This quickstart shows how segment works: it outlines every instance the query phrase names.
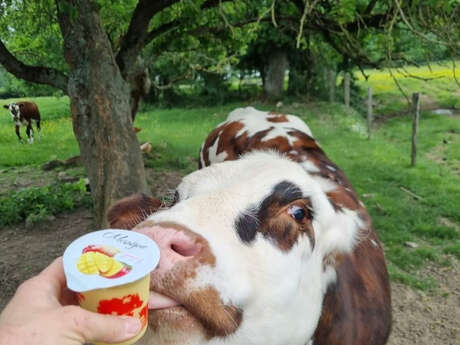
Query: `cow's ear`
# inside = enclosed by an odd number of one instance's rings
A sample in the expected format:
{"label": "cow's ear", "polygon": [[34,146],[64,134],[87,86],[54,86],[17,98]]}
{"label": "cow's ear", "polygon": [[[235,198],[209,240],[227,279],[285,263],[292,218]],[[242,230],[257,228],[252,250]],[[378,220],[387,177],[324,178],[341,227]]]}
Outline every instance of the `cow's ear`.
{"label": "cow's ear", "polygon": [[19,105],[18,103],[19,108],[23,108],[24,106],[23,102],[22,104],[21,102]]}
{"label": "cow's ear", "polygon": [[330,192],[326,194],[322,193],[315,193],[311,198],[312,206],[314,214],[314,219],[313,226],[315,231],[316,249],[325,256],[332,254],[345,253],[351,252],[360,240],[360,236],[361,230],[371,226],[367,217],[361,212],[358,204],[352,204],[344,195]]}
{"label": "cow's ear", "polygon": [[319,227],[323,230],[318,232],[319,241],[321,244],[320,246],[324,255],[328,255],[332,253],[348,253],[352,251],[355,246],[359,241],[359,235],[361,228],[365,227],[364,221],[360,218],[358,213],[351,211],[345,212],[335,212],[335,215],[329,215],[327,219],[322,221],[323,225]]}
{"label": "cow's ear", "polygon": [[136,194],[120,200],[111,206],[107,214],[107,219],[111,228],[124,229],[131,229],[144,220],[153,213],[157,211],[162,205],[161,201],[155,198],[142,194]]}
{"label": "cow's ear", "polygon": [[6,104],[2,106],[4,107],[2,108],[9,109],[9,105],[7,104]]}

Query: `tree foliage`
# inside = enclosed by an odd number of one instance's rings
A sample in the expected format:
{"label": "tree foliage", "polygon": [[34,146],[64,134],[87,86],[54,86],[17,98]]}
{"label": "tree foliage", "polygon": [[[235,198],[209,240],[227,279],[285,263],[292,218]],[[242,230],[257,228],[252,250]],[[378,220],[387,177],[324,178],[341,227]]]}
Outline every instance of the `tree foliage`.
{"label": "tree foliage", "polygon": [[[236,67],[244,71],[258,70],[262,76],[272,49],[281,48],[288,52],[292,79],[291,92],[319,91],[315,85],[321,83],[324,68],[338,70],[348,70],[354,67],[388,67],[397,68],[406,64],[414,64],[449,58],[456,59],[459,55],[459,25],[457,19],[460,15],[460,2],[456,0],[413,0],[409,1],[393,0],[259,0],[251,1],[233,0],[189,0],[185,1],[170,1],[149,20],[144,45],[140,50],[149,68],[154,86],[150,99],[155,101],[163,93],[175,94],[177,83],[190,83],[198,93],[207,92],[205,88],[224,87],[222,83],[216,83],[218,74],[223,83],[229,75],[229,70]],[[47,66],[66,73],[67,67],[63,57],[62,38],[57,21],[55,1],[51,0],[3,0],[0,21],[0,36],[10,52],[20,60],[30,65]],[[114,52],[119,54],[123,42],[130,29],[130,21],[139,2],[135,0],[97,0],[102,20]],[[6,77],[8,84],[20,90],[21,83],[13,82],[11,77]],[[36,89],[30,87],[25,91],[36,93]],[[117,55],[118,63],[122,63],[122,57]]]}

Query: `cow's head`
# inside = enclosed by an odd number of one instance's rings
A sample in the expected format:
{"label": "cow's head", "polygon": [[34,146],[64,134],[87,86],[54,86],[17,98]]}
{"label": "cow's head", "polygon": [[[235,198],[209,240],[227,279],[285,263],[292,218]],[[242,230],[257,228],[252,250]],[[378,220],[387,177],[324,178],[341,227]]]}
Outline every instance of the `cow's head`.
{"label": "cow's head", "polygon": [[18,122],[20,118],[21,109],[23,106],[23,104],[22,103],[18,104],[14,103],[11,103],[7,105],[3,105],[4,108],[9,110],[11,116],[14,122]]}
{"label": "cow's head", "polygon": [[168,209],[159,210],[137,225],[133,230],[147,235],[159,244],[161,251],[160,264],[151,276],[151,293],[149,301],[149,332],[141,339],[141,344],[306,344],[312,336],[321,313],[322,300],[328,283],[335,279],[335,271],[328,263],[328,257],[333,253],[350,251],[356,241],[361,219],[353,212],[337,212],[326,197],[327,184],[311,177],[300,165],[275,153],[254,152],[238,160],[220,163],[195,172],[185,177],[177,189],[175,204]]}

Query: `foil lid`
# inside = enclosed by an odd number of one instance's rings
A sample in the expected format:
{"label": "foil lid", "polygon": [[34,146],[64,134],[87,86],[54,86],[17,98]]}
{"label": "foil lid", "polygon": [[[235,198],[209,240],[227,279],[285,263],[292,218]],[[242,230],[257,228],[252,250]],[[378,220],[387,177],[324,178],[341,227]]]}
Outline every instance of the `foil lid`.
{"label": "foil lid", "polygon": [[112,229],[106,229],[86,234],[78,238],[67,247],[63,256],[63,262],[68,288],[76,292],[83,292],[96,289],[107,288],[127,284],[142,278],[154,270],[158,264],[160,256],[160,251],[156,243],[148,237],[142,234],[126,230]]}

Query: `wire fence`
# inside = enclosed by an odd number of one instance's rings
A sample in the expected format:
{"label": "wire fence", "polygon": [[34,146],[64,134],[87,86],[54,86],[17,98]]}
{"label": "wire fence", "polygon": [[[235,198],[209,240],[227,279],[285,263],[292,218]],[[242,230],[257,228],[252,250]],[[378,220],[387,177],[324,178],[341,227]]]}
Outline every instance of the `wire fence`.
{"label": "wire fence", "polygon": [[[377,103],[373,95],[373,88],[369,86],[365,93],[357,89],[351,87],[350,76],[347,72],[340,76],[342,82],[337,86],[337,76],[334,71],[329,71],[328,78],[329,102],[343,102],[349,114],[356,112],[367,119],[367,128],[363,126],[362,121],[358,123],[353,121],[350,116],[349,127],[357,132],[363,137],[372,138],[372,131],[374,124],[374,114],[377,107]],[[412,144],[411,151],[411,166],[416,166],[417,136],[420,113],[420,93],[412,93],[411,114],[413,115],[411,140]],[[346,119],[341,121],[347,121]]]}

